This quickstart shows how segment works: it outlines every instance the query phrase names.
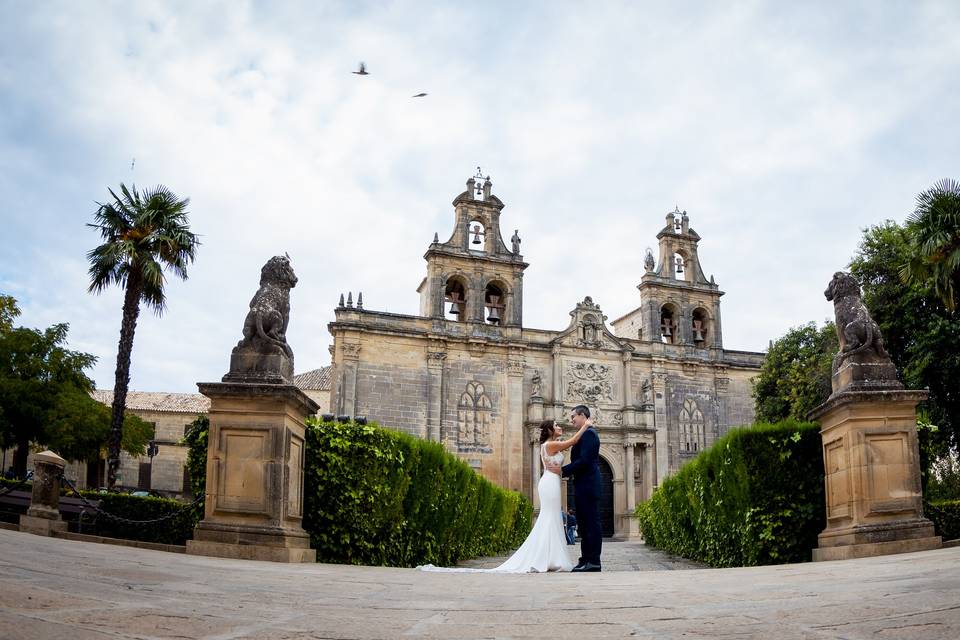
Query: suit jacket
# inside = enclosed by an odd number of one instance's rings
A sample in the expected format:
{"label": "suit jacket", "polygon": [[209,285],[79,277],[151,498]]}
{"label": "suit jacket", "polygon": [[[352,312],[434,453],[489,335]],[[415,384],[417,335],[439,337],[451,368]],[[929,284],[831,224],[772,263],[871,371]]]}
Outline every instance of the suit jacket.
{"label": "suit jacket", "polygon": [[586,490],[596,490],[599,494],[600,480],[599,457],[599,437],[595,429],[591,427],[584,432],[580,439],[571,449],[571,463],[562,466],[562,477],[568,477],[573,476],[575,491],[580,492]]}

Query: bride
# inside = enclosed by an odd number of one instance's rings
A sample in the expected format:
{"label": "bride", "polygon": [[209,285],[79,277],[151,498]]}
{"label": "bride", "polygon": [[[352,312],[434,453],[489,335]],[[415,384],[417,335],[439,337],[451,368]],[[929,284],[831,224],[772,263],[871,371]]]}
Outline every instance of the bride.
{"label": "bride", "polygon": [[588,420],[573,437],[567,440],[560,440],[562,429],[554,420],[544,420],[540,427],[540,455],[544,470],[538,485],[540,512],[536,522],[527,538],[508,560],[496,568],[483,570],[460,568],[443,568],[426,565],[417,568],[426,571],[463,572],[482,571],[504,573],[518,573],[560,571],[570,571],[574,566],[569,558],[561,512],[561,479],[559,474],[546,468],[548,462],[562,463],[563,452],[574,445],[590,425]]}

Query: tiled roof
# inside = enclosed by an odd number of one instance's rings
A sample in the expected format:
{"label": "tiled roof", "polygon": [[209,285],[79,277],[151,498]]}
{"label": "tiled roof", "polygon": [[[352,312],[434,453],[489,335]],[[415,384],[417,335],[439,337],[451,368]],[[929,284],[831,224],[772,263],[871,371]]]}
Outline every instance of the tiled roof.
{"label": "tiled roof", "polygon": [[294,376],[293,382],[299,389],[320,390],[330,391],[331,386],[330,376],[332,368],[331,366],[326,366]]}
{"label": "tiled roof", "polygon": [[[200,394],[129,391],[126,398],[126,408],[132,410],[155,411],[196,414],[209,412],[210,406],[210,399]],[[113,402],[113,390],[94,390],[91,395],[98,401],[108,406]]]}

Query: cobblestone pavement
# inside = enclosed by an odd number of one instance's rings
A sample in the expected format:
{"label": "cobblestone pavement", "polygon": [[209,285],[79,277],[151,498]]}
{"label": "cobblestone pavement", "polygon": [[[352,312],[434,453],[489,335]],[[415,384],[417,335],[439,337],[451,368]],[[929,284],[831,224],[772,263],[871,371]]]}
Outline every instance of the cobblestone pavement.
{"label": "cobblestone pavement", "polygon": [[[218,559],[42,537],[0,529],[0,638],[18,640],[49,639],[85,640],[175,638],[293,640],[316,638],[644,638],[883,639],[960,639],[960,548],[848,561],[736,569],[695,569],[680,571],[607,571],[591,574],[562,573],[513,575],[428,573],[405,569],[310,564],[298,565]],[[610,564],[619,552],[611,542],[606,555]]]}

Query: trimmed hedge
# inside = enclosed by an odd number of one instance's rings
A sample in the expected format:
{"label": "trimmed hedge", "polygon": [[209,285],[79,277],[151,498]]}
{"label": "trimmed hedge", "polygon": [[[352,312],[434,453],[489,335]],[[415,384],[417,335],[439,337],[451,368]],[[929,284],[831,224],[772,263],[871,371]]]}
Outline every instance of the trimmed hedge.
{"label": "trimmed hedge", "polygon": [[99,500],[99,508],[112,515],[131,520],[143,521],[177,514],[160,522],[146,524],[126,523],[98,514],[93,524],[84,523],[82,533],[114,538],[166,544],[184,545],[187,539],[192,539],[193,530],[202,514],[193,507],[173,499],[154,497],[144,497],[118,493],[100,493],[96,491],[81,490],[81,494],[90,501]]}
{"label": "trimmed hedge", "polygon": [[960,539],[960,499],[948,500],[936,501],[924,504],[924,515],[934,523],[936,534],[940,536],[945,540],[953,540]]}
{"label": "trimmed hedge", "polygon": [[528,534],[531,522],[531,503],[520,494],[502,489],[475,473],[467,464],[446,451],[440,443],[428,442],[372,424],[338,423],[309,419],[307,428],[303,527],[310,533],[312,546],[317,550],[318,561],[370,565],[407,566],[428,563],[451,566],[462,558],[503,553],[518,545]]}
{"label": "trimmed hedge", "polygon": [[[202,516],[202,510],[174,499],[131,495],[123,493],[102,493],[96,490],[81,490],[80,494],[89,501],[99,503],[99,508],[110,514],[126,519],[139,521],[150,520],[173,514],[178,514],[160,522],[145,524],[124,523],[90,510],[81,523],[76,513],[63,513],[63,518],[68,521],[71,531],[106,537],[169,544],[183,545],[187,539],[191,539],[193,530]],[[19,481],[0,480],[0,489],[20,485]],[[61,487],[61,496],[77,496],[70,488]],[[16,512],[11,510],[4,519],[13,522],[18,521],[18,517],[9,517]],[[32,483],[28,482],[19,490],[32,491]]]}
{"label": "trimmed hedge", "polygon": [[747,566],[809,561],[811,550],[817,546],[817,536],[825,527],[824,482],[821,441],[818,425],[789,420],[774,424],[763,423],[731,431],[661,484],[650,499],[636,507],[641,530],[647,543],[678,555],[718,567]]}

